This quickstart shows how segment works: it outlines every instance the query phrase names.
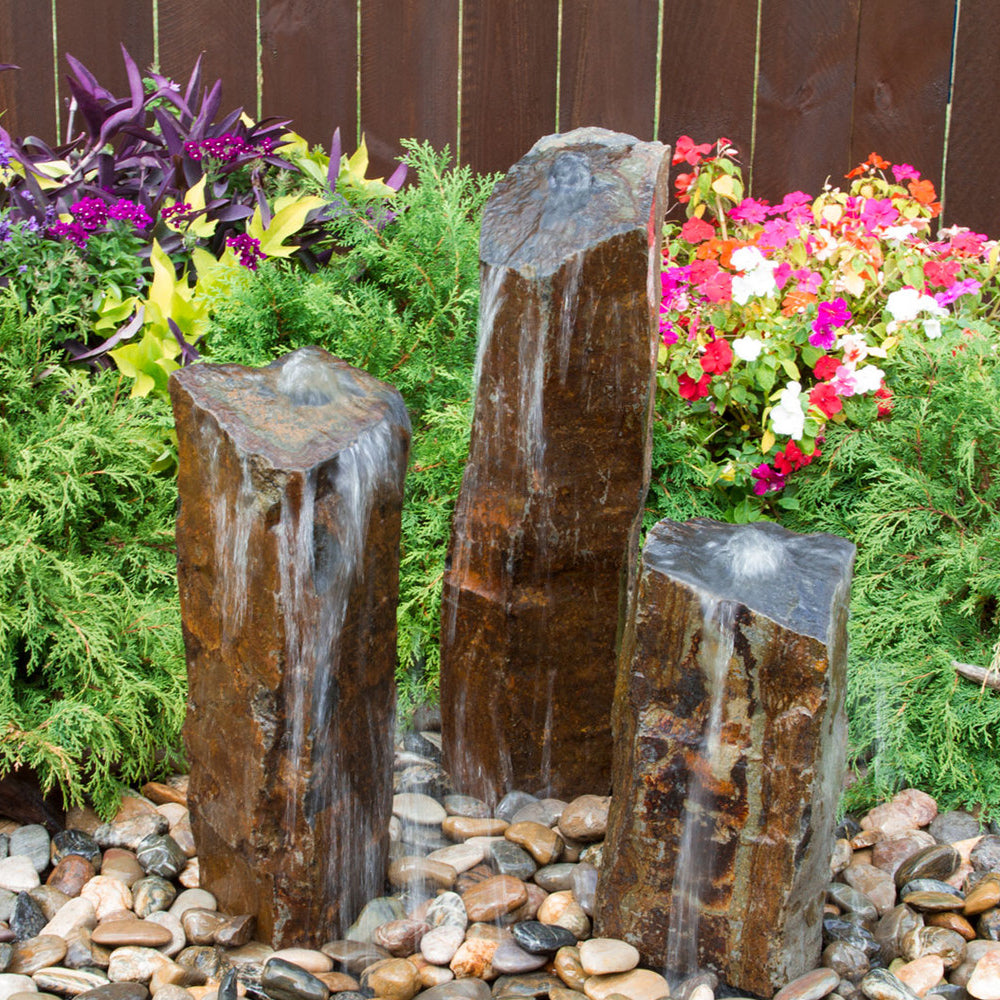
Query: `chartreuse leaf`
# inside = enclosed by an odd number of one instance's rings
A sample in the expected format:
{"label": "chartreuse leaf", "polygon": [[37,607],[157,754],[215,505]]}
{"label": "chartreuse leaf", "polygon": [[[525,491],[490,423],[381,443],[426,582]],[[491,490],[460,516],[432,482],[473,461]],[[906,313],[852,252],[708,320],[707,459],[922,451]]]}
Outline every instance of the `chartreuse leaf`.
{"label": "chartreuse leaf", "polygon": [[260,208],[256,208],[253,216],[247,227],[247,233],[260,241],[260,249],[266,256],[287,258],[299,248],[295,245],[286,244],[285,240],[301,229],[309,212],[326,204],[322,197],[289,195],[276,199],[270,224],[266,228],[263,226]]}

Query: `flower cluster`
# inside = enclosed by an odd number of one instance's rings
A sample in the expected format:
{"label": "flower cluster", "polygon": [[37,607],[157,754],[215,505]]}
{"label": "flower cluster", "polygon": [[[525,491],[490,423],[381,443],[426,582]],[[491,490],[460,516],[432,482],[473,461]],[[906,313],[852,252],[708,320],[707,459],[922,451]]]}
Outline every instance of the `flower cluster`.
{"label": "flower cluster", "polygon": [[224,134],[199,140],[185,141],[184,151],[194,160],[200,160],[206,156],[225,163],[230,163],[241,157],[254,158],[270,154],[275,146],[270,137],[265,137],[256,143],[249,143],[242,138],[231,133]]}
{"label": "flower cluster", "polygon": [[245,233],[226,238],[226,244],[236,252],[240,264],[252,271],[256,271],[260,261],[266,259],[266,255],[260,249],[260,240]]}
{"label": "flower cluster", "polygon": [[693,168],[677,176],[674,186],[690,217],[681,225],[667,225],[662,275],[660,385],[688,408],[682,418],[702,446],[702,467],[708,481],[738,497],[750,494],[780,504],[789,477],[817,457],[827,422],[861,419],[851,400],[874,398],[880,418],[892,414],[892,392],[885,383],[894,349],[905,336],[939,337],[944,323],[961,323],[962,312],[979,305],[987,282],[996,277],[998,246],[981,235],[957,227],[931,234],[931,223],[940,212],[933,185],[908,164],[891,164],[875,153],[849,174],[850,190],[827,186],[819,197],[793,191],[776,204],[745,196],[736,152],[726,138],[710,144],[679,138],[673,160]]}
{"label": "flower cluster", "polygon": [[110,205],[99,197],[92,196],[81,199],[72,205],[69,211],[72,221],[63,219],[52,224],[47,230],[47,235],[54,239],[67,239],[81,248],[85,247],[91,235],[106,228],[110,221],[128,222],[136,229],[147,229],[152,223],[152,219],[144,207],[136,202],[125,199],[118,199]]}

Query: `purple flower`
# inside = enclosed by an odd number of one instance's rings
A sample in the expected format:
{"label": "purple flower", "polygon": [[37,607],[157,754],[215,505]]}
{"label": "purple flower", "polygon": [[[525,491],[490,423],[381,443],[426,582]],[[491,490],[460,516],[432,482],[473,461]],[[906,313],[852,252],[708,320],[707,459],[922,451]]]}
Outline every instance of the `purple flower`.
{"label": "purple flower", "polygon": [[949,305],[965,294],[972,294],[978,292],[981,287],[981,283],[974,279],[970,278],[955,282],[952,286],[937,293],[933,296],[938,305],[943,307]]}
{"label": "purple flower", "polygon": [[228,237],[226,241],[227,245],[235,250],[238,255],[240,264],[255,272],[260,261],[266,259],[266,255],[260,249],[260,240],[245,234],[241,234],[233,237]]}
{"label": "purple flower", "polygon": [[852,320],[852,314],[845,301],[841,296],[830,302],[819,302],[818,307],[818,314],[812,325],[813,333],[809,336],[809,341],[812,346],[827,350],[833,346],[835,339],[834,329],[844,327]]}
{"label": "purple flower", "polygon": [[148,228],[152,223],[152,219],[142,205],[126,199],[119,199],[108,211],[108,217],[112,219],[131,222],[135,228],[142,229]]}
{"label": "purple flower", "polygon": [[2,138],[0,138],[0,169],[6,169],[10,163],[10,148]]}
{"label": "purple flower", "polygon": [[81,200],[70,207],[70,212],[74,218],[75,223],[88,232],[92,232],[106,225],[108,218],[108,208],[106,203],[98,197],[88,197]]}
{"label": "purple flower", "polygon": [[76,221],[69,223],[58,221],[47,230],[47,234],[54,239],[67,239],[84,249],[91,233]]}
{"label": "purple flower", "polygon": [[6,242],[11,240],[11,226],[9,218],[5,215],[0,218],[0,242]]}

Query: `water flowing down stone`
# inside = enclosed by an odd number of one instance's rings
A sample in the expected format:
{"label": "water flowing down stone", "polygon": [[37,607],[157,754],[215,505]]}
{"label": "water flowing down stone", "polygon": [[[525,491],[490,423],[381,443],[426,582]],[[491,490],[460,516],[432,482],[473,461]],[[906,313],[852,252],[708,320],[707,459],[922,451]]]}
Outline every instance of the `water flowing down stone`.
{"label": "water flowing down stone", "polygon": [[798,535],[770,523],[738,526],[700,520],[685,523],[662,521],[649,533],[621,654],[614,706],[614,793],[596,903],[597,933],[627,939],[639,949],[645,964],[679,974],[712,968],[732,987],[764,996],[819,964],[823,904],[845,753],[846,624],[854,545],[834,535]]}
{"label": "water flowing down stone", "polygon": [[203,363],[178,371],[169,379],[179,442],[178,572],[190,691],[184,738],[191,770],[189,800],[203,883],[231,913],[255,913],[261,936],[277,945],[320,943],[346,929],[364,902],[380,893],[384,879],[390,814],[396,623],[401,498],[409,441],[409,420],[398,392],[317,348],[303,348],[261,369]]}
{"label": "water flowing down stone", "polygon": [[484,212],[481,240],[481,294],[475,414],[469,459],[456,512],[443,599],[441,689],[446,759],[457,787],[493,801],[514,787],[564,796],[609,789],[611,758],[610,714],[616,655],[628,587],[633,577],[642,507],[648,486],[659,292],[660,230],[667,199],[668,147],[600,129],[582,129],[541,139],[497,186]]}

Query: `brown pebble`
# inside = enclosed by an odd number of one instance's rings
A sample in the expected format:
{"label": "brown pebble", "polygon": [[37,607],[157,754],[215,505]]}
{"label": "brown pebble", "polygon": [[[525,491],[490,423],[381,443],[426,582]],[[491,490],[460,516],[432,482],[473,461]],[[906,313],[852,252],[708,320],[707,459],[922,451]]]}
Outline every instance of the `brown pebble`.
{"label": "brown pebble", "polygon": [[449,816],[441,824],[442,831],[448,838],[454,841],[462,841],[479,836],[502,836],[509,824],[503,820],[488,818],[484,819],[471,817]]}
{"label": "brown pebble", "polygon": [[927,926],[941,927],[955,931],[971,942],[976,936],[975,930],[970,922],[961,915],[952,911],[926,914],[924,919]]}
{"label": "brown pebble", "polygon": [[155,782],[147,782],[141,789],[142,794],[152,802],[158,805],[166,803],[175,803],[187,806],[187,796],[186,791],[165,783]]}
{"label": "brown pebble", "polygon": [[171,943],[172,935],[169,929],[161,925],[134,918],[130,919],[110,920],[98,924],[91,933],[91,940],[96,944],[112,948],[124,946],[138,946],[156,948]]}
{"label": "brown pebble", "polygon": [[94,866],[89,860],[79,855],[68,855],[60,861],[54,867],[46,880],[46,885],[56,888],[72,898],[78,896],[83,887],[96,873]]}
{"label": "brown pebble", "polygon": [[512,876],[497,875],[469,888],[462,897],[470,922],[491,921],[513,911],[528,901],[528,895],[524,882]]}

